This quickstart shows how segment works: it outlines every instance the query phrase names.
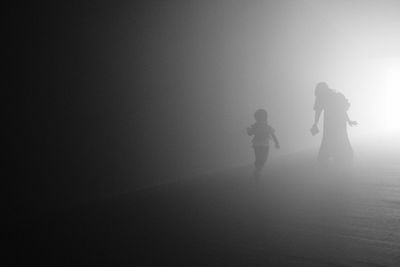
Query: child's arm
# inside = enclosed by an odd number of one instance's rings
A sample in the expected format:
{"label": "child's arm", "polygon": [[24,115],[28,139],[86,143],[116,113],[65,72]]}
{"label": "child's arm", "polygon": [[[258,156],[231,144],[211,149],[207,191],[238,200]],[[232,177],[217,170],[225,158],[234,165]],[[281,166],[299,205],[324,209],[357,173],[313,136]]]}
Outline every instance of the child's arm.
{"label": "child's arm", "polygon": [[253,127],[248,127],[247,130],[247,134],[250,136],[254,135],[254,131]]}
{"label": "child's arm", "polygon": [[278,150],[280,147],[279,142],[274,132],[272,135],[273,140],[275,144],[275,146]]}

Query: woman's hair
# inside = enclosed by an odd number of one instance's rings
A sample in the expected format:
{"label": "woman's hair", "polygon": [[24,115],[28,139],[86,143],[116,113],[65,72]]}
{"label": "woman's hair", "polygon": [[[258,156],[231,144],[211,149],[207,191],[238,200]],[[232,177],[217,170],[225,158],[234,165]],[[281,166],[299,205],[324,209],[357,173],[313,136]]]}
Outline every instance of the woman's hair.
{"label": "woman's hair", "polygon": [[323,95],[328,92],[330,91],[330,89],[327,83],[325,82],[320,82],[316,85],[315,92],[315,96],[318,96],[316,97]]}
{"label": "woman's hair", "polygon": [[263,109],[260,109],[258,110],[254,113],[254,117],[257,122],[267,121],[268,117],[268,115],[267,111]]}

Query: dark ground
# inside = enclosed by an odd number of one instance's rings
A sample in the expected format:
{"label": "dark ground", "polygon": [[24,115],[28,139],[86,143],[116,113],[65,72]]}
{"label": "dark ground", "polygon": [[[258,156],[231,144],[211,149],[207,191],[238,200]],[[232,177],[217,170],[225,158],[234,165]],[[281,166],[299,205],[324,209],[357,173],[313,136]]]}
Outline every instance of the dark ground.
{"label": "dark ground", "polygon": [[245,167],[197,179],[177,181],[146,188],[112,197],[75,204],[65,208],[22,217],[13,227],[17,230],[13,236],[13,254],[9,254],[11,265],[48,266],[66,265],[71,266],[400,266],[400,168],[394,155],[388,155],[390,161],[375,153],[382,161],[364,156],[352,173],[331,170],[319,171],[311,163],[312,159],[309,153],[287,157],[284,161],[278,159],[272,162],[261,182],[255,183],[249,178],[250,168]]}

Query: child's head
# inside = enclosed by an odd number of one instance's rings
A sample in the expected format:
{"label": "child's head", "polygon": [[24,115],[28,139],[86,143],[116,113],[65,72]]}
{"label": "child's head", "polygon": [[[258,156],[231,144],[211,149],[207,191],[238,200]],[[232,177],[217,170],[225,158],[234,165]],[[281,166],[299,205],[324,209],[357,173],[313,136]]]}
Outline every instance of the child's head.
{"label": "child's head", "polygon": [[260,109],[255,112],[254,117],[257,122],[266,122],[268,118],[268,114],[266,110],[262,109]]}

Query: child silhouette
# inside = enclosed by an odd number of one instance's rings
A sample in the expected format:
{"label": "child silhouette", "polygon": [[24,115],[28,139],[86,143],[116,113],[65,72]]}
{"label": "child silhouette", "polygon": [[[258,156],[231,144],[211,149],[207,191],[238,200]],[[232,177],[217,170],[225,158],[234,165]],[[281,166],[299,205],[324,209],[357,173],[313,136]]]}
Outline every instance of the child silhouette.
{"label": "child silhouette", "polygon": [[269,152],[269,142],[272,137],[276,148],[279,149],[280,147],[278,140],[275,134],[275,130],[268,124],[268,113],[264,109],[260,109],[255,112],[254,117],[256,122],[252,126],[247,128],[247,133],[249,136],[253,136],[252,142],[252,146],[254,150],[255,154],[255,160],[254,167],[255,165],[254,174],[255,179],[259,179],[264,166],[268,158]]}

